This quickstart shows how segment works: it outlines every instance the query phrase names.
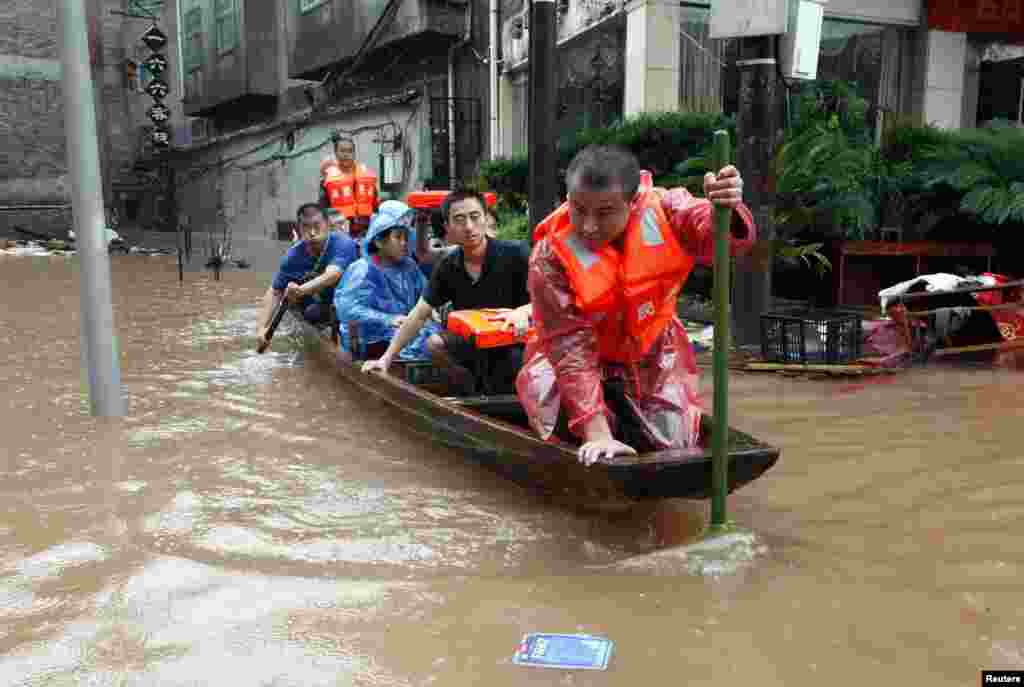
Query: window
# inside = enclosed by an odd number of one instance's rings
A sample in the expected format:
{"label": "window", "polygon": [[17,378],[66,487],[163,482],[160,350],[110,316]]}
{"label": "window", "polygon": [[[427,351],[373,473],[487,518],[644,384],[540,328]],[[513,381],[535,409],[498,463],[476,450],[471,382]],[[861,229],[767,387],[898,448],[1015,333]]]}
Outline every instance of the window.
{"label": "window", "polygon": [[327,0],[299,0],[299,9],[301,13],[307,13],[327,3]]}
{"label": "window", "polygon": [[900,110],[900,82],[908,30],[898,27],[839,20],[827,18],[823,21],[818,70],[818,78],[825,80],[839,80],[855,83],[861,95],[873,105],[889,110]]}
{"label": "window", "polygon": [[214,16],[216,37],[217,54],[221,55],[232,51],[238,46],[239,36],[238,18],[236,0],[215,0],[214,6],[215,10]]}
{"label": "window", "polygon": [[[904,27],[856,22],[826,17],[823,22],[818,69],[818,80],[842,80],[855,84],[858,92],[873,105],[889,110],[907,110],[910,90],[908,65],[912,45],[913,31]],[[681,108],[685,110],[714,110],[720,107],[728,114],[734,114],[738,106],[738,70],[731,66],[739,56],[740,41],[736,39],[708,39],[710,12],[708,5],[694,3],[681,5],[680,86]]]}
{"label": "window", "polygon": [[189,72],[199,68],[203,61],[203,37],[202,6],[193,5],[185,15],[185,42],[184,61],[185,71]]}
{"label": "window", "polygon": [[680,108],[685,111],[735,113],[736,108],[732,88],[738,88],[738,83],[734,83],[734,71],[726,67],[735,61],[740,41],[733,39],[709,39],[710,8],[706,6],[684,5],[680,8],[681,16],[680,59]]}
{"label": "window", "polygon": [[195,101],[202,98],[203,92],[202,69],[198,67],[188,72],[184,80],[184,99],[187,101]]}

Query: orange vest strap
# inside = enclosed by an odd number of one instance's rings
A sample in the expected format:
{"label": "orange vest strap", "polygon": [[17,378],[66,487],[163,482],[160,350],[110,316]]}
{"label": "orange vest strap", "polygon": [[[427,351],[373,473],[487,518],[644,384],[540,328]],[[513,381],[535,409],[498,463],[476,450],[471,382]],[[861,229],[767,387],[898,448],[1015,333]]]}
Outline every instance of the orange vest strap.
{"label": "orange vest strap", "polygon": [[659,196],[645,192],[637,201],[628,221],[621,252],[608,244],[594,251],[577,238],[565,205],[547,218],[537,228],[541,236],[550,236],[553,249],[566,270],[579,308],[584,313],[603,313],[607,315],[596,327],[601,358],[625,363],[643,356],[675,315],[677,296],[694,263],[694,259],[681,245],[661,207]]}

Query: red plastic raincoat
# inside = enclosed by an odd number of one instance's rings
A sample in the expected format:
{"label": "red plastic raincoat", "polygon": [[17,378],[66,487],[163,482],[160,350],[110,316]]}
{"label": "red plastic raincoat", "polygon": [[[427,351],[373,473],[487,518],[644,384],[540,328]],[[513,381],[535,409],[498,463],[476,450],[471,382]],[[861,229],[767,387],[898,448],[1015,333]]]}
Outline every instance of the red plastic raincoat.
{"label": "red plastic raincoat", "polygon": [[[644,433],[656,448],[690,447],[696,444],[702,410],[697,397],[698,374],[691,344],[680,321],[674,317],[640,362],[626,366],[599,360],[594,323],[605,314],[585,315],[577,308],[566,271],[546,237],[535,245],[530,262],[528,281],[536,333],[527,344],[524,366],[517,376],[517,393],[534,430],[545,440],[551,439],[562,407],[566,412],[570,429],[579,436],[583,425],[598,413],[605,413],[614,432],[616,419],[605,404],[602,383],[603,379],[623,378],[626,400],[642,423]],[[712,259],[714,247],[713,210],[710,201],[695,198],[682,187],[666,192],[661,204],[682,245],[704,264]],[[757,236],[752,216],[747,206],[740,206],[735,214],[746,229],[735,232],[731,238],[733,255],[748,250]]]}

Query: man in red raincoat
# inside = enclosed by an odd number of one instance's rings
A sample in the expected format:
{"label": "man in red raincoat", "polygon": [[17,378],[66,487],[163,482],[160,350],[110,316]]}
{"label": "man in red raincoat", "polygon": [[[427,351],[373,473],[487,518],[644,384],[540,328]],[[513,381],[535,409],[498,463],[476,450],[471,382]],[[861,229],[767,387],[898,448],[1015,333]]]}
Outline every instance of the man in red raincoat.
{"label": "man in red raincoat", "polygon": [[692,348],[676,312],[677,296],[695,261],[709,262],[714,251],[713,203],[734,209],[731,236],[733,254],[748,249],[756,238],[752,214],[742,202],[742,178],[733,165],[704,177],[705,199],[696,199],[682,187],[669,190],[651,188],[648,174],[643,185],[636,157],[617,147],[590,146],[575,157],[566,173],[568,201],[537,226],[528,277],[535,333],[528,342],[523,367],[517,376],[517,391],[534,430],[546,441],[567,430],[583,440],[578,456],[587,466],[601,457],[696,445],[701,411],[697,396],[698,374]]}

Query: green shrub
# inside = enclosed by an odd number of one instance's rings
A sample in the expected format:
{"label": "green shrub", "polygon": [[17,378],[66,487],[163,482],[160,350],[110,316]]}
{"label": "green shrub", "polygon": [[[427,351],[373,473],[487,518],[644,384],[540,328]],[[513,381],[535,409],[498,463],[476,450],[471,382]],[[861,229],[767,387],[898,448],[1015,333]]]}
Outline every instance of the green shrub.
{"label": "green shrub", "polygon": [[[719,114],[700,112],[661,112],[640,114],[609,127],[583,129],[568,136],[558,145],[558,176],[560,197],[565,197],[564,172],[574,155],[587,145],[598,144],[623,146],[635,154],[642,168],[652,171],[656,184],[668,187],[683,185],[698,193],[701,184],[694,186],[691,171],[682,173],[677,169],[681,163],[704,156],[709,149],[714,131],[724,127],[735,138],[735,119]],[[528,197],[528,179],[529,165],[527,155],[517,155],[480,163],[481,186],[499,193],[502,204],[517,211],[525,208]],[[700,169],[698,181],[707,169]]]}
{"label": "green shrub", "polygon": [[497,237],[501,239],[512,240],[529,240],[529,219],[527,213],[523,210],[517,210],[504,206],[499,205],[495,210],[497,221]]}
{"label": "green shrub", "polygon": [[678,164],[702,153],[709,147],[715,130],[725,128],[735,139],[735,119],[720,114],[700,112],[657,112],[639,114],[611,127],[580,130],[559,151],[560,168],[564,170],[578,151],[590,144],[620,145],[632,151],[637,157],[642,168],[651,171],[655,178],[673,175]]}
{"label": "green shrub", "polygon": [[885,222],[904,192],[911,166],[905,159],[887,159],[875,145],[869,105],[849,83],[838,81],[824,81],[807,85],[798,94],[792,118],[773,163],[778,196],[775,217],[783,235],[810,234],[851,239],[862,239]]}
{"label": "green shrub", "polygon": [[1007,125],[981,129],[967,129],[948,132],[948,141],[938,141],[926,146],[918,153],[918,174],[925,193],[951,191],[960,198],[959,211],[987,225],[1002,225],[1008,222],[1024,222],[1024,131]]}
{"label": "green shrub", "polygon": [[480,169],[481,186],[500,194],[504,203],[519,210],[524,207],[528,196],[528,178],[529,170],[528,159],[526,155],[517,155],[481,162]]}
{"label": "green shrub", "polygon": [[1011,126],[993,124],[981,129],[948,130],[902,122],[886,133],[881,155],[890,162],[904,165],[907,170],[902,190],[905,197],[904,225],[922,237],[938,226],[960,223],[963,235],[1004,226],[1024,224],[1024,131]]}

